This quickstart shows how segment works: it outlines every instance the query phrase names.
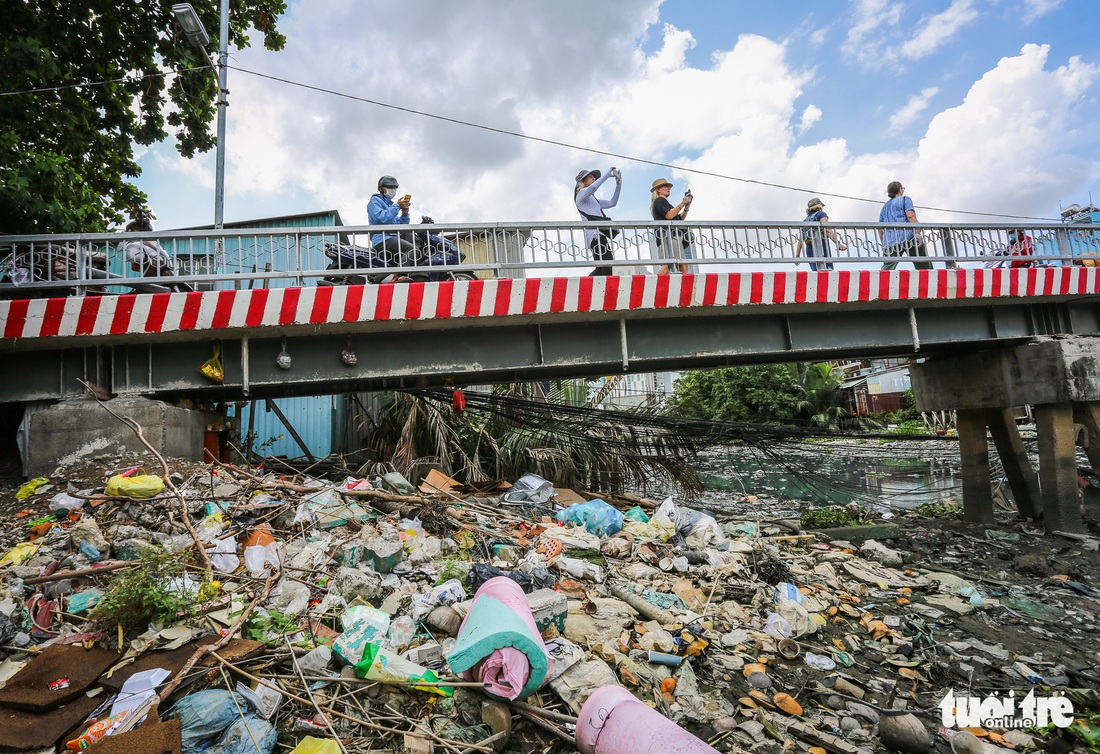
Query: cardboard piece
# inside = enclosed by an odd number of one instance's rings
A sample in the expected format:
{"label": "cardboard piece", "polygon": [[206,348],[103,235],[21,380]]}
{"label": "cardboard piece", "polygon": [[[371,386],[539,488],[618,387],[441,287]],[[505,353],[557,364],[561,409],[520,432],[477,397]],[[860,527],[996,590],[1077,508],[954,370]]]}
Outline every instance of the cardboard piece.
{"label": "cardboard piece", "polygon": [[99,697],[91,698],[80,694],[74,701],[54,709],[43,712],[38,712],[6,708],[0,708],[0,747],[5,749],[26,750],[36,750],[54,746],[67,735],[81,732],[73,730],[79,725],[97,708],[102,701]]}
{"label": "cardboard piece", "polygon": [[441,491],[450,492],[454,492],[455,488],[462,486],[460,482],[435,469],[431,469],[425,477],[419,486],[419,491],[424,494],[432,494]]}
{"label": "cardboard piece", "polygon": [[[116,652],[96,647],[86,651],[81,645],[64,645],[56,644],[48,647],[39,655],[29,662],[0,689],[0,706],[37,711],[53,709],[79,696],[101,676],[121,656]],[[60,686],[61,679],[67,679],[67,687],[51,689],[51,683]]]}

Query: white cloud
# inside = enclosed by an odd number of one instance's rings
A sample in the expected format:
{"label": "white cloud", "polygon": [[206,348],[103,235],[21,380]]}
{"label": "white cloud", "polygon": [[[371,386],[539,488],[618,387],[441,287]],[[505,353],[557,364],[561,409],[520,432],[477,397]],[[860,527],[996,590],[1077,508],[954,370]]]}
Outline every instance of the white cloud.
{"label": "white cloud", "polygon": [[843,49],[845,54],[866,66],[879,65],[883,59],[892,60],[897,57],[887,40],[892,39],[899,23],[904,5],[894,0],[853,0],[853,12],[854,22],[847,36]]}
{"label": "white cloud", "polygon": [[1027,24],[1056,9],[1061,5],[1062,0],[1023,0],[1023,6],[1021,18],[1023,23]]}
{"label": "white cloud", "polygon": [[973,6],[973,0],[953,0],[950,6],[944,11],[923,19],[914,35],[901,45],[901,55],[907,59],[918,60],[931,54],[949,41],[964,27],[978,17],[978,12]]}
{"label": "white cloud", "polygon": [[995,212],[1034,214],[1036,207],[1049,207],[1057,199],[1072,198],[1072,192],[1100,176],[1100,163],[1071,155],[1070,148],[1088,126],[1074,116],[1077,108],[1100,77],[1100,68],[1073,57],[1065,65],[1047,71],[1049,46],[1027,44],[1017,56],[1002,58],[995,67],[974,84],[960,105],[935,115],[919,145],[906,186],[914,188],[914,200],[932,206],[977,208]]}
{"label": "white cloud", "polygon": [[[381,30],[355,0],[333,0],[322,5],[296,6],[281,25],[291,42],[286,53],[240,52],[236,65],[362,97],[562,142],[723,175],[806,188],[805,194],[578,151],[543,141],[517,138],[289,86],[230,70],[227,221],[336,207],[349,225],[366,223],[365,205],[380,174],[392,173],[413,196],[414,212],[426,211],[442,222],[573,220],[572,178],[580,168],[622,167],[625,175],[621,205],[608,214],[618,219],[646,218],[650,181],[661,175],[694,192],[693,219],[800,219],[809,195],[828,193],[880,198],[888,180],[903,179],[918,204],[1032,214],[1100,177],[1097,162],[1069,158],[1062,142],[1078,138],[1073,108],[1095,90],[1098,68],[1076,59],[1048,71],[1048,48],[1029,45],[975,81],[962,103],[933,117],[920,142],[891,137],[891,152],[863,152],[841,137],[808,142],[804,134],[824,117],[844,117],[834,103],[805,104],[811,74],[792,65],[787,44],[747,34],[700,66],[687,62],[695,41],[690,33],[658,21],[659,0],[622,0],[612,9],[575,0],[525,5],[523,15],[502,13],[496,0],[470,0],[460,8],[412,5]],[[862,0],[864,40],[897,24],[897,3]],[[874,220],[879,205],[824,196],[833,220]],[[928,86],[891,117],[892,131],[926,115],[937,88]],[[184,162],[205,183],[209,171]]]}
{"label": "white cloud", "polygon": [[797,131],[801,134],[808,130],[821,119],[823,112],[819,107],[811,104],[806,107],[803,111]]}
{"label": "white cloud", "polygon": [[929,87],[924,89],[918,94],[914,95],[897,111],[890,117],[890,124],[891,130],[901,130],[915,121],[919,115],[927,109],[932,99],[940,90],[936,87]]}

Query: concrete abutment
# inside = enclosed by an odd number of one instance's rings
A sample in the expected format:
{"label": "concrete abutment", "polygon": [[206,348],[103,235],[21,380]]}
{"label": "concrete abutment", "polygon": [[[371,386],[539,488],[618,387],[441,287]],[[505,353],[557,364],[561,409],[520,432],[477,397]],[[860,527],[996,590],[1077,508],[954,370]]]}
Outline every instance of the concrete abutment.
{"label": "concrete abutment", "polygon": [[[1093,336],[1066,336],[1037,339],[1027,344],[966,354],[940,357],[912,366],[911,375],[916,409],[923,411],[957,411],[964,481],[963,488],[964,519],[976,523],[993,524],[993,512],[987,434],[993,438],[1020,513],[1027,518],[1042,519],[1047,531],[1079,532],[1082,528],[1076,457],[1076,444],[1083,444],[1094,472],[1100,473],[1100,338]],[[1039,453],[1038,475],[1028,459],[1010,407],[1033,405],[1036,419]]]}
{"label": "concrete abutment", "polygon": [[[28,478],[51,475],[57,466],[75,463],[104,455],[114,455],[125,452],[147,452],[133,431],[109,413],[94,398],[63,401],[30,414],[27,435],[26,471]],[[139,397],[117,397],[105,403],[115,414],[133,419],[142,429],[143,437],[166,458],[180,458],[197,461],[202,460],[204,432],[204,417],[202,412],[172,406],[163,402]],[[162,469],[148,469],[149,473],[160,474]]]}

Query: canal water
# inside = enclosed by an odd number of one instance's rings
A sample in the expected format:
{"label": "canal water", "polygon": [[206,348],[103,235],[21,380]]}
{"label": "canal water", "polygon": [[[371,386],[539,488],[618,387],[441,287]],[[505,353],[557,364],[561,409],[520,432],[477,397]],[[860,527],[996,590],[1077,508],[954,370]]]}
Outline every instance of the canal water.
{"label": "canal water", "polygon": [[876,509],[881,513],[911,509],[925,503],[941,504],[962,502],[962,482],[958,443],[952,440],[900,441],[865,440],[861,441],[792,443],[768,446],[766,450],[745,445],[739,445],[710,450],[701,455],[695,468],[707,488],[697,505],[732,513],[761,512],[762,508],[770,515],[797,515],[806,508],[827,505],[846,505],[853,502]]}

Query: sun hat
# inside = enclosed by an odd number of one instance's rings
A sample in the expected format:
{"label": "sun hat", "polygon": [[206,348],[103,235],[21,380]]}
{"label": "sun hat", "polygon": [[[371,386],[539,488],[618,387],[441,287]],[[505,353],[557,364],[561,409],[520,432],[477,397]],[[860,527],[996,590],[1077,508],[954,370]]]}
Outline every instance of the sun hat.
{"label": "sun hat", "polygon": [[811,209],[823,207],[824,205],[820,198],[814,197],[808,201],[807,206],[807,210]]}
{"label": "sun hat", "polygon": [[580,183],[586,179],[590,175],[599,180],[602,174],[600,170],[595,169],[593,170],[583,170],[578,173],[576,178],[576,182]]}
{"label": "sun hat", "polygon": [[661,187],[666,186],[672,187],[674,184],[670,183],[670,182],[663,178],[659,178],[654,180],[651,187],[651,191],[655,191]]}

